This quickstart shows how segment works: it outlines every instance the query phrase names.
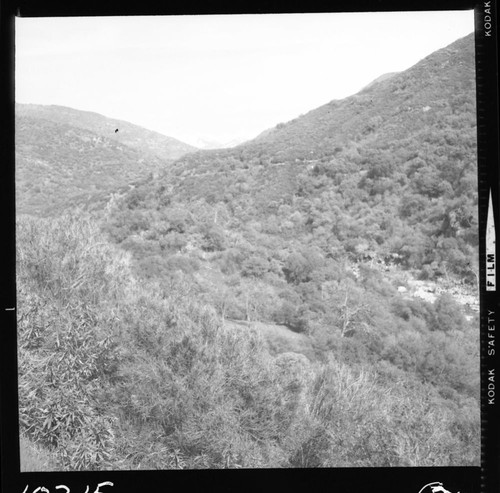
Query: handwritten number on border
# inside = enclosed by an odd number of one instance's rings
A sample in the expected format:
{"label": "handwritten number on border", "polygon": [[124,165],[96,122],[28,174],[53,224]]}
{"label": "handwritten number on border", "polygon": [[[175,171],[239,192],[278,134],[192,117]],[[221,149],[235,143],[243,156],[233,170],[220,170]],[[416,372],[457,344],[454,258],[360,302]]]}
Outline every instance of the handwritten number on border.
{"label": "handwritten number on border", "polygon": [[[105,493],[100,488],[104,486],[114,486],[114,482],[106,481],[105,482],[99,483],[93,493]],[[38,486],[32,493],[51,493],[47,488],[43,486]],[[70,488],[65,485],[59,485],[55,487],[56,490],[63,489],[66,491],[63,493],[70,493]],[[23,492],[24,493],[28,493],[29,484],[28,486],[27,484]],[[89,493],[89,488],[88,484],[84,493]]]}

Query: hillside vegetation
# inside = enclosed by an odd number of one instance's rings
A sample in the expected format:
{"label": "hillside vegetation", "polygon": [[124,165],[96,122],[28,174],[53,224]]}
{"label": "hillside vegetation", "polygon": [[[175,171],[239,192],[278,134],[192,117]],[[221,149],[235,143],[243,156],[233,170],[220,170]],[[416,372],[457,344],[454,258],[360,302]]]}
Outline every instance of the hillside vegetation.
{"label": "hillside vegetation", "polygon": [[[477,196],[473,38],[467,37],[425,59],[406,72],[391,77],[348,99],[328,104],[249,143],[230,150],[197,152],[177,160],[159,179],[145,181],[109,204],[106,228],[112,239],[134,255],[136,275],[163,280],[179,274],[189,279],[198,295],[217,308],[223,318],[280,324],[309,335],[321,352],[345,344],[354,346],[360,360],[370,356],[386,359],[390,339],[401,352],[400,338],[408,343],[404,326],[413,335],[416,327],[440,333],[465,327],[465,312],[445,293],[435,305],[427,305],[400,295],[397,289],[413,277],[438,280],[443,284],[465,283],[474,293],[477,250]],[[375,114],[378,123],[368,131],[365,124]],[[433,313],[440,306],[450,317]],[[423,339],[436,348],[431,336]]]}
{"label": "hillside vegetation", "polygon": [[176,140],[125,122],[110,119],[98,114],[57,106],[28,105],[16,104],[16,203],[18,212],[45,216],[57,214],[77,204],[95,205],[105,203],[113,192],[134,182],[169,165],[172,161],[195,148]]}
{"label": "hillside vegetation", "polygon": [[333,260],[347,257],[355,261],[370,257],[421,271],[421,275],[431,278],[455,275],[468,282],[475,282],[472,266],[477,248],[477,178],[473,38],[467,37],[425,59],[410,69],[342,101],[334,101],[276,129],[264,136],[234,149],[198,152],[179,159],[158,178],[144,181],[118,203],[110,225],[117,241],[125,239],[151,253],[163,251],[157,237],[177,233],[187,241],[186,231],[196,223],[211,223],[211,229],[225,231],[229,249],[237,241],[251,244],[254,249],[264,246],[266,261],[283,262],[283,254],[301,247],[319,248],[324,256]]}
{"label": "hillside vegetation", "polygon": [[[478,465],[479,461],[479,374],[478,313],[451,295],[451,287],[476,294],[477,220],[477,182],[473,35],[433,54],[405,72],[385,77],[351,97],[330,103],[232,149],[194,152],[183,156],[154,174],[134,181],[130,174],[104,205],[104,198],[90,198],[91,215],[82,211],[44,219],[22,216],[18,220],[18,275],[21,426],[27,441],[45,449],[60,468],[194,468]],[[442,286],[433,304],[410,295],[416,278]],[[61,158],[61,170],[71,167],[74,151]],[[93,167],[92,153],[80,154]],[[78,143],[87,130],[77,132]]]}
{"label": "hillside vegetation", "polygon": [[[256,330],[226,328],[214,309],[192,297],[190,284],[181,279],[171,279],[169,287],[133,281],[129,257],[107,243],[91,220],[80,215],[47,220],[24,217],[18,220],[19,363],[20,367],[20,423],[30,455],[41,456],[41,449],[58,470],[192,468],[476,465],[479,446],[478,402],[472,397],[445,399],[430,382],[426,383],[390,364],[379,363],[375,372],[370,361],[346,365],[332,351],[319,363],[289,352],[272,357]],[[430,345],[419,354],[405,353],[418,364],[441,355]],[[466,333],[454,330],[457,347],[443,355],[442,372],[447,372],[445,358],[455,357]],[[421,330],[407,335],[416,343],[429,335]],[[448,340],[438,331],[433,341],[445,349]]]}

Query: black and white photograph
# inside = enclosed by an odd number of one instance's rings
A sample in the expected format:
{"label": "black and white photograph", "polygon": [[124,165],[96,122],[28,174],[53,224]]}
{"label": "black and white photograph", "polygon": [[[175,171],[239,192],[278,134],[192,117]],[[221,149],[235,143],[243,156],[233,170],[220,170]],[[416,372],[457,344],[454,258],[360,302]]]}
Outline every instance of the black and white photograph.
{"label": "black and white photograph", "polygon": [[[481,463],[481,286],[475,10],[462,10],[184,15],[15,17],[15,252],[18,424],[20,472],[213,470],[478,467]],[[422,481],[421,492],[459,493],[435,474],[436,482]],[[494,199],[489,191],[487,240],[494,250]],[[95,491],[114,491],[102,481]]]}

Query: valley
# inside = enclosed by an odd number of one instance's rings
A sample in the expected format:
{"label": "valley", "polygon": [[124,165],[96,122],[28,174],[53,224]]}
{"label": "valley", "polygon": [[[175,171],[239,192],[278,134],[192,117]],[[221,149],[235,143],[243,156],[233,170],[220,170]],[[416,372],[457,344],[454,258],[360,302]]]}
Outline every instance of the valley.
{"label": "valley", "polygon": [[479,326],[477,273],[478,241],[474,42],[472,34],[432,54],[404,72],[385,74],[353,96],[332,102],[261,133],[257,138],[230,148],[200,150],[127,123],[68,108],[16,105],[16,180],[20,387],[20,419],[25,447],[44,450],[55,466],[68,470],[105,469],[440,466],[479,465]]}

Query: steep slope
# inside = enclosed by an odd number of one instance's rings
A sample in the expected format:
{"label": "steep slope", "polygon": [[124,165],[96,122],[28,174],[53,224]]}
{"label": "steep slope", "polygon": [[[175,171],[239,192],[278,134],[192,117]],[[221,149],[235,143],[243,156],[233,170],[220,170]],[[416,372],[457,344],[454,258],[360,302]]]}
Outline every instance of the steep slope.
{"label": "steep slope", "polygon": [[[258,236],[262,245],[288,241],[288,246],[308,244],[321,247],[325,255],[336,257],[346,255],[357,262],[367,256],[378,261],[396,261],[408,268],[416,268],[429,277],[456,274],[472,282],[471,264],[476,247],[477,225],[475,90],[473,39],[472,34],[429,56],[405,72],[393,76],[341,101],[334,101],[233,149],[196,152],[180,158],[158,179],[147,181],[133,193],[136,212],[142,209],[157,223],[175,204],[193,210],[195,202],[207,202],[210,207],[225,209],[231,229],[253,243]],[[148,231],[152,225],[147,220],[143,228]],[[254,231],[249,234],[250,223]]]}
{"label": "steep slope", "polygon": [[[319,359],[329,352],[349,364],[372,361],[384,378],[394,378],[393,367],[437,387],[448,398],[478,397],[476,314],[449,294],[457,279],[468,284],[474,295],[475,271],[472,264],[477,257],[477,189],[473,38],[469,36],[431,55],[407,71],[394,76],[342,101],[335,101],[234,149],[196,152],[180,158],[158,178],[146,180],[110,203],[105,228],[113,240],[134,254],[136,275],[157,280],[168,290],[182,289],[215,308],[223,321],[261,322],[271,327],[282,326],[309,336]],[[415,277],[438,280],[444,291],[431,303],[407,296]]]}
{"label": "steep slope", "polygon": [[377,139],[394,140],[404,138],[415,131],[436,124],[436,119],[451,113],[463,113],[471,108],[463,108],[468,96],[474,95],[475,76],[473,36],[469,35],[427,57],[406,71],[392,76],[367,87],[355,95],[339,101],[335,100],[300,117],[285,124],[280,124],[264,137],[255,140],[250,147],[256,150],[264,146],[276,152],[282,151],[279,158],[283,160],[287,158],[305,160],[321,158],[326,155],[332,155],[337,147],[353,140],[362,145],[365,141],[372,142],[375,133]]}
{"label": "steep slope", "polygon": [[55,106],[22,105],[16,104],[16,201],[18,213],[41,215],[58,213],[77,203],[108,200],[110,193],[168,165],[172,159],[194,148],[171,139],[124,122],[117,122],[96,114]]}

